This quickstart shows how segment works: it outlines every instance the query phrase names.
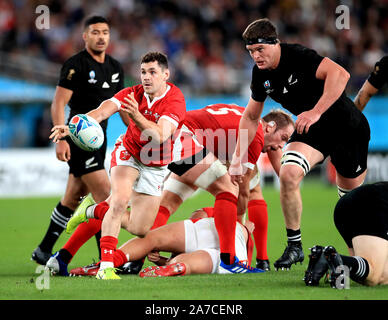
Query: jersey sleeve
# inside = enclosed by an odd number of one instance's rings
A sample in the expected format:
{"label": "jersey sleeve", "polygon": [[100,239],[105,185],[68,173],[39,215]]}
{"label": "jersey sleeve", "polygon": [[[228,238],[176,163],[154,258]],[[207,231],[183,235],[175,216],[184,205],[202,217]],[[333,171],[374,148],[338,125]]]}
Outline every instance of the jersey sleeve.
{"label": "jersey sleeve", "polygon": [[251,96],[253,100],[260,102],[264,102],[267,96],[263,82],[260,76],[260,72],[256,64],[253,68],[252,73],[252,79],[250,88],[251,90]]}
{"label": "jersey sleeve", "polygon": [[369,83],[374,87],[377,89],[381,89],[386,82],[388,82],[388,56],[386,56],[376,63],[373,71],[370,75],[368,79]]}
{"label": "jersey sleeve", "polygon": [[186,105],[184,97],[180,90],[174,90],[174,93],[171,94],[167,104],[166,105],[166,106],[162,112],[160,119],[165,119],[171,122],[174,126],[178,127],[180,123],[184,120],[186,112]]}
{"label": "jersey sleeve", "polygon": [[134,87],[128,87],[123,89],[118,92],[111,98],[109,100],[116,104],[117,108],[120,109],[121,105],[121,101],[124,101],[124,97],[125,97],[129,94],[134,91],[133,88]]}
{"label": "jersey sleeve", "polygon": [[301,45],[295,45],[294,50],[291,61],[294,60],[301,69],[306,73],[310,73],[314,77],[316,76],[316,72],[320,64],[324,58],[324,57],[318,54],[315,50],[305,47]]}
{"label": "jersey sleeve", "polygon": [[125,74],[124,76],[124,71],[121,65],[120,66],[120,81],[119,81],[117,89],[120,90],[124,89],[124,80]]}
{"label": "jersey sleeve", "polygon": [[80,83],[80,79],[81,73],[80,66],[75,60],[71,58],[65,62],[62,67],[60,73],[60,77],[58,82],[58,86],[68,89],[73,91],[79,88]]}

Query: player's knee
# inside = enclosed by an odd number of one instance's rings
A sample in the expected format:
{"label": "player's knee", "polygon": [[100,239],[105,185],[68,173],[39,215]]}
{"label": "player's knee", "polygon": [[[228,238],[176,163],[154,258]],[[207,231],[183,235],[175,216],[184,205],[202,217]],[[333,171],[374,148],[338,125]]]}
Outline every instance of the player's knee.
{"label": "player's knee", "polygon": [[111,201],[110,205],[111,211],[111,215],[112,213],[113,217],[120,217],[121,220],[122,215],[126,212],[128,204],[128,200],[127,202],[126,199],[119,199],[121,200]]}
{"label": "player's knee", "polygon": [[297,189],[298,188],[300,183],[303,178],[303,174],[300,169],[296,166],[289,166],[291,165],[282,167],[280,173],[279,178],[281,187],[284,191]]}

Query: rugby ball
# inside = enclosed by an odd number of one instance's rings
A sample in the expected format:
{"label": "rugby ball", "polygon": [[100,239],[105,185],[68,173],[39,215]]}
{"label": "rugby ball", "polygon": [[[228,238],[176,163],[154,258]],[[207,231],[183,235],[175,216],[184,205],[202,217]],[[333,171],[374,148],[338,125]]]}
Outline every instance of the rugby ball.
{"label": "rugby ball", "polygon": [[75,144],[82,149],[88,151],[94,151],[99,149],[102,145],[104,141],[104,134],[102,129],[100,125],[96,120],[89,116],[84,114],[77,114],[70,119],[69,126],[70,137]]}

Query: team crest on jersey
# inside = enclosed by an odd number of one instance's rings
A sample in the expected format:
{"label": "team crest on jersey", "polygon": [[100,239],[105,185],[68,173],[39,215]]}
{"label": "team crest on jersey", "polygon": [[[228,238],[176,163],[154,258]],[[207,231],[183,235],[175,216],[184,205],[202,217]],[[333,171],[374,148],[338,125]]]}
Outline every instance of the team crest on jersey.
{"label": "team crest on jersey", "polygon": [[273,91],[275,90],[271,89],[271,84],[269,80],[266,80],[264,83],[264,88],[266,89],[266,93],[268,94],[272,92]]}
{"label": "team crest on jersey", "polygon": [[89,77],[90,77],[88,81],[88,82],[93,84],[97,82],[98,81],[94,79],[96,75],[95,76],[95,71],[93,70],[92,69],[89,73]]}

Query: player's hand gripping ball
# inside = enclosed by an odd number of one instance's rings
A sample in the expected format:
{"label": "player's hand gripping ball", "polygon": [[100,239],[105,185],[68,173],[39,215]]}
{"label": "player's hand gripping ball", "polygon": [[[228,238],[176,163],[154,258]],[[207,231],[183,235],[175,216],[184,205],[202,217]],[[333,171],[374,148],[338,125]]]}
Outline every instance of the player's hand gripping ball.
{"label": "player's hand gripping ball", "polygon": [[69,124],[69,128],[70,136],[73,142],[79,147],[84,150],[89,151],[94,151],[99,149],[102,145],[104,141],[104,134],[102,129],[100,125],[96,120],[89,116],[84,114],[77,114],[71,118]]}

